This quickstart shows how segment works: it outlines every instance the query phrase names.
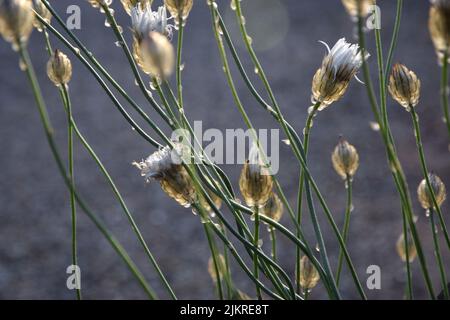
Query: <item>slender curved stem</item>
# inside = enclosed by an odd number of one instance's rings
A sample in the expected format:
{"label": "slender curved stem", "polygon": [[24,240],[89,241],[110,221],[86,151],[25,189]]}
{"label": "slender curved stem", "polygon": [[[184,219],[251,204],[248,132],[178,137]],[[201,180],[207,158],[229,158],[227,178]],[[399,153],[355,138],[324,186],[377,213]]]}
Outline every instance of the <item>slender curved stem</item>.
{"label": "slender curved stem", "polygon": [[404,238],[405,254],[406,259],[405,263],[406,271],[407,282],[406,291],[406,297],[409,301],[413,299],[413,297],[412,276],[411,271],[409,251],[409,235],[406,218],[403,215],[403,234]]}
{"label": "slender curved stem", "polygon": [[181,76],[182,70],[182,62],[181,64],[182,56],[183,37],[184,31],[184,26],[183,19],[180,14],[178,24],[178,30],[177,51],[176,76],[178,95],[178,102],[181,109],[183,108],[184,104],[183,105],[182,82]]}
{"label": "slender curved stem", "polygon": [[272,252],[272,257],[275,263],[276,261],[277,263],[277,253],[276,236],[276,232],[274,228],[270,227],[269,226],[270,240],[271,238]]}
{"label": "slender curved stem", "polygon": [[[259,241],[260,235],[259,237],[260,225],[259,227],[260,222],[260,218],[259,209],[257,205],[254,208],[254,243],[255,247],[259,247]],[[253,259],[254,267],[254,274],[256,279],[258,279],[259,275],[258,258],[258,256],[255,251]],[[261,291],[259,287],[260,286],[256,286],[256,290],[257,298],[258,300],[262,300]]]}
{"label": "slender curved stem", "polygon": [[[347,200],[344,221],[344,225],[342,234],[345,242],[347,241],[349,229],[351,213],[353,204],[352,203],[352,179],[348,174],[345,180],[345,185],[347,196]],[[338,264],[336,276],[336,282],[339,287],[340,278],[342,269],[343,255],[342,250],[340,250],[338,260]]]}
{"label": "slender curved stem", "polygon": [[396,17],[395,19],[393,33],[391,41],[385,68],[385,84],[387,85],[393,59],[393,55],[395,51],[397,45],[399,32],[400,30],[402,12],[403,4],[403,0],[397,0]]}
{"label": "slender curved stem", "polygon": [[443,287],[444,296],[447,301],[450,297],[449,293],[448,288],[447,278],[444,265],[441,254],[440,249],[438,236],[438,232],[436,226],[434,218],[434,210],[430,209],[429,215],[430,219],[431,228],[433,236],[434,247],[434,251],[435,255],[439,268],[441,280],[441,283]]}
{"label": "slender curved stem", "polygon": [[447,51],[446,51],[442,59],[441,83],[440,87],[441,95],[441,99],[444,116],[444,120],[446,125],[449,136],[450,138],[450,116],[449,112],[448,83],[448,67],[449,63],[448,61],[449,55]]}

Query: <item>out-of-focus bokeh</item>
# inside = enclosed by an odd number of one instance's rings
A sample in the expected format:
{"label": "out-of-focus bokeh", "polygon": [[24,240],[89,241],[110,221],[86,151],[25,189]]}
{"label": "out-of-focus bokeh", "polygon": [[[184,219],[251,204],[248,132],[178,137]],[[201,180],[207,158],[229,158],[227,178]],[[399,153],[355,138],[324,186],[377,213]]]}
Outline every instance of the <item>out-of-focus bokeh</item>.
{"label": "out-of-focus bokeh", "polygon": [[[26,77],[19,69],[18,55],[2,39],[0,48],[0,298],[18,299],[73,299],[76,295],[66,288],[66,267],[71,264],[70,214],[68,194],[49,150]],[[70,86],[75,118],[81,130],[98,153],[115,180],[154,254],[179,298],[208,299],[215,297],[212,283],[207,272],[208,248],[199,218],[167,197],[156,183],[145,184],[131,162],[145,157],[154,151],[124,120],[91,75],[73,55],[69,54],[75,68]],[[370,299],[400,299],[404,296],[405,282],[404,266],[394,249],[402,224],[398,197],[389,171],[381,138],[369,125],[373,119],[364,86],[353,80],[344,98],[319,114],[314,123],[309,158],[312,172],[338,223],[342,225],[345,202],[344,184],[331,167],[331,153],[341,133],[359,150],[361,164],[354,180],[354,204],[349,239],[349,249],[364,286],[368,265],[379,265],[382,271],[381,290],[366,290]],[[285,115],[301,134],[310,101],[311,80],[326,51],[320,40],[332,45],[341,37],[354,42],[355,27],[338,0],[244,0],[243,6],[254,45]],[[185,66],[183,74],[186,113],[191,120],[203,120],[203,128],[245,128],[228,89],[212,30],[208,7],[205,0],[195,2],[186,27],[183,55]],[[405,1],[401,29],[394,61],[400,61],[416,72],[422,81],[422,95],[418,109],[429,166],[450,188],[449,141],[443,121],[439,95],[440,71],[427,28],[428,1]],[[90,299],[142,299],[146,296],[121,260],[87,217],[79,209],[78,238],[83,296]],[[76,143],[76,184],[82,194],[120,240],[162,298],[168,298],[114,197],[89,155]],[[81,7],[81,29],[74,32],[150,115],[169,133],[168,128],[158,118],[139,91],[121,49],[116,46],[112,30],[104,26],[104,16],[85,1],[58,0],[52,2],[61,16],[67,17],[66,8],[74,3]],[[439,287],[439,276],[435,261],[429,224],[414,195],[421,176],[410,116],[389,97],[388,108],[393,132],[410,186],[421,235],[436,291]],[[46,53],[42,34],[34,31],[29,47],[56,130],[56,137],[62,151],[66,144],[66,121],[58,93],[45,75]],[[281,145],[281,164],[279,178],[292,204],[296,203],[298,165],[287,146]],[[239,93],[245,107],[257,128],[277,128],[276,123],[261,109],[233,68]],[[259,89],[263,89],[239,38],[229,1],[219,1],[244,63]],[[395,17],[395,1],[380,1],[383,43],[386,56]],[[294,247],[279,235],[279,256],[282,266],[293,276],[295,257]],[[333,267],[337,264],[338,245],[322,213],[319,211]],[[415,298],[427,298],[420,267],[415,260],[413,267]],[[252,296],[255,289],[240,269],[232,268],[235,282],[241,290]],[[126,36],[130,40],[130,19],[117,0],[112,4]],[[345,298],[359,298],[345,267],[341,289]],[[376,62],[373,32],[367,32],[367,39],[372,56],[369,61],[373,76],[376,82]],[[236,187],[240,166],[222,165]],[[327,298],[321,284],[312,293],[312,298]],[[304,220],[309,241],[315,243],[309,219]],[[69,52],[56,38],[50,37],[54,47]],[[264,229],[265,249],[269,250],[269,239]],[[449,207],[446,202],[442,211],[447,215]],[[291,227],[286,214],[282,222]]]}

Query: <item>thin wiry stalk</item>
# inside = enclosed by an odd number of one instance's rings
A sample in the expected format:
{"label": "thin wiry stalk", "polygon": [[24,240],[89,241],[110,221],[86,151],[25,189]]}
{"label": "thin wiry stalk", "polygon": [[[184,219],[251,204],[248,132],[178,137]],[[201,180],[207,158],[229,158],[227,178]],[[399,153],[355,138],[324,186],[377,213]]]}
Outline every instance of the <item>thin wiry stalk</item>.
{"label": "thin wiry stalk", "polygon": [[448,54],[447,50],[444,54],[442,62],[441,81],[440,87],[441,95],[441,99],[444,116],[444,120],[446,125],[449,136],[450,138],[450,121],[449,104],[448,91],[449,93],[448,86]]}
{"label": "thin wiry stalk", "polygon": [[34,69],[27,50],[21,43],[20,45],[19,52],[26,67],[26,73],[31,86],[38,109],[39,115],[43,125],[47,141],[48,141],[51,151],[61,175],[67,187],[73,191],[77,202],[80,207],[92,221],[118,254],[123,260],[150,299],[157,299],[157,295],[147,282],[138,268],[134,263],[118,240],[114,237],[103,223],[89,208],[80,197],[70,182],[70,178],[68,177],[59,152],[54,139],[54,131],[49,118],[47,110]]}
{"label": "thin wiry stalk", "polygon": [[[70,189],[70,202],[71,212],[72,234],[72,264],[78,267],[77,248],[77,223],[76,204],[74,191],[75,185],[74,167],[73,150],[73,136],[72,113],[72,107],[71,102],[68,91],[68,86],[65,84],[61,84],[61,88],[63,95],[64,99],[63,100],[66,107],[67,113],[68,139],[68,175],[72,186]],[[81,300],[81,288],[76,287],[76,296],[78,300]],[[78,284],[80,279],[77,279]],[[77,273],[74,275],[77,276]]]}
{"label": "thin wiry stalk", "polygon": [[441,280],[441,282],[443,289],[445,299],[448,300],[450,296],[449,293],[448,289],[447,278],[444,265],[441,254],[440,246],[439,245],[438,232],[436,226],[436,224],[434,218],[434,211],[433,209],[429,209],[429,219],[430,217],[431,230],[433,235],[434,251],[435,255],[439,268]]}
{"label": "thin wiry stalk", "polygon": [[[258,206],[255,206],[254,211],[254,218],[255,216],[254,223],[254,245],[259,248],[259,238],[260,238],[259,234],[260,228],[259,224],[260,218],[259,210]],[[259,274],[258,260],[258,256],[255,252],[253,259],[254,267],[254,272],[255,278],[257,278],[258,280]],[[262,300],[261,291],[259,287],[260,286],[256,286],[256,292],[257,298],[258,300]]]}
{"label": "thin wiry stalk", "polygon": [[[407,220],[416,247],[421,268],[427,288],[431,298],[434,300],[435,296],[425,257],[422,248],[416,227],[414,221],[411,200],[407,183],[400,163],[396,154],[392,136],[388,127],[384,125],[385,122],[380,114],[373,87],[367,62],[363,58],[363,73],[371,108],[377,122],[380,128],[380,132],[385,146],[392,175],[401,199],[401,203],[403,208],[402,213]],[[363,21],[360,16],[358,19],[358,33],[359,45],[363,53],[366,51],[365,38],[363,28]]]}
{"label": "thin wiry stalk", "polygon": [[404,216],[402,219],[403,221],[403,232],[404,238],[405,252],[406,262],[405,260],[406,274],[407,281],[406,292],[406,297],[409,301],[413,299],[413,293],[412,278],[411,267],[409,251],[409,233],[406,220]]}
{"label": "thin wiry stalk", "polygon": [[271,241],[272,257],[275,263],[276,261],[277,263],[277,253],[276,236],[276,232],[274,228],[270,227],[269,226],[270,239]]}
{"label": "thin wiry stalk", "polygon": [[385,83],[387,86],[388,79],[390,72],[392,64],[393,58],[394,53],[397,45],[399,32],[401,23],[402,10],[403,6],[403,0],[397,0],[396,16],[394,24],[393,32],[392,37],[386,62],[385,71]]}
{"label": "thin wiry stalk", "polygon": [[176,74],[177,87],[178,93],[178,102],[181,109],[183,109],[184,103],[183,105],[182,84],[182,80],[181,76],[182,70],[182,63],[181,65],[182,55],[183,38],[184,30],[184,24],[182,16],[180,15],[179,17],[178,28],[177,53]]}

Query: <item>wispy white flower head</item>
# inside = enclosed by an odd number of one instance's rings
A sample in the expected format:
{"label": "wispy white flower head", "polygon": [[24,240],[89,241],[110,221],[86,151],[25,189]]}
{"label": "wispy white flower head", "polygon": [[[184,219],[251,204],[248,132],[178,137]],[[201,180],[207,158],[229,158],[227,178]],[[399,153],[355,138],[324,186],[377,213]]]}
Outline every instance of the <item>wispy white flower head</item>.
{"label": "wispy white flower head", "polygon": [[166,9],[164,6],[160,6],[157,11],[153,11],[150,4],[146,4],[145,6],[138,5],[132,8],[131,11],[132,27],[136,37],[139,39],[141,39],[151,31],[155,31],[160,33],[171,39],[173,34],[172,30],[173,26],[167,22],[172,18],[168,18]]}
{"label": "wispy white flower head", "polygon": [[323,60],[321,68],[318,69],[313,79],[313,84],[312,89],[314,101],[318,101],[322,103],[322,108],[341,98],[345,92],[352,77],[355,76],[365,60],[371,55],[366,52],[362,53],[362,51],[358,45],[349,43],[343,37],[330,49],[326,43],[322,42],[327,48],[328,53]]}
{"label": "wispy white flower head", "polygon": [[446,8],[450,7],[450,0],[430,0],[431,4],[436,6],[443,7],[448,7]]}

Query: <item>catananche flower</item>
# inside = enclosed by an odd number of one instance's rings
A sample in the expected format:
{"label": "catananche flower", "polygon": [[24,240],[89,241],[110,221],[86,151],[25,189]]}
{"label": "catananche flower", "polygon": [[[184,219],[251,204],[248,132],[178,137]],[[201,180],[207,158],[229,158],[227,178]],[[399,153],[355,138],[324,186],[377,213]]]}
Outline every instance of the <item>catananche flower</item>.
{"label": "catananche flower", "polygon": [[359,164],[359,156],[355,147],[349,143],[344,139],[341,138],[338,144],[335,148],[332,154],[332,163],[335,170],[343,179],[352,178],[356,172],[358,168]]}
{"label": "catananche flower", "polygon": [[406,249],[404,233],[402,233],[399,237],[396,244],[396,249],[398,254],[400,258],[403,262],[406,262],[407,258],[407,253],[408,255],[408,259],[411,264],[415,259],[417,255],[417,253],[415,245],[413,241],[413,239],[409,238],[408,245]]}
{"label": "catananche flower", "polygon": [[261,214],[266,216],[278,222],[281,218],[283,214],[283,208],[284,210],[283,204],[278,195],[274,192],[272,192],[268,200],[265,205],[261,208]]}
{"label": "catananche flower", "polygon": [[165,35],[168,39],[172,39],[172,26],[168,22],[167,12],[165,6],[160,6],[157,11],[153,11],[150,4],[140,6],[136,6],[131,9],[131,15],[133,35],[137,41],[141,41],[149,32],[155,31]]}
{"label": "catananche flower", "polygon": [[363,18],[368,16],[371,11],[372,6],[375,5],[375,0],[342,0],[342,2],[346,10],[351,17],[355,19],[359,16]]}
{"label": "catananche flower", "polygon": [[[440,177],[434,174],[429,174],[428,177],[438,206],[442,205],[446,198],[446,188]],[[432,199],[432,195],[428,187],[425,179],[423,179],[419,185],[417,191],[419,201],[421,205],[424,209],[428,210],[435,207]]]}
{"label": "catananche flower", "polygon": [[137,6],[143,8],[147,5],[151,5],[153,1],[154,0],[121,0],[121,2],[124,8],[129,15],[131,15],[131,12],[133,8]]}
{"label": "catananche flower", "polygon": [[32,10],[32,4],[31,0],[0,0],[0,33],[5,40],[13,44],[13,48],[17,50],[20,43],[26,43],[33,29],[34,14]]}
{"label": "catananche flower", "polygon": [[313,288],[316,286],[320,279],[320,277],[319,273],[310,260],[307,256],[303,256],[300,261],[300,273],[298,281],[299,281],[300,285],[305,291]]}
{"label": "catananche flower", "polygon": [[174,18],[175,19],[175,23],[178,24],[181,17],[181,19],[183,24],[184,24],[192,8],[193,4],[193,0],[164,0],[164,2],[169,11]]}
{"label": "catananche flower", "polygon": [[273,184],[273,180],[268,169],[264,164],[261,158],[260,152],[258,147],[255,145],[251,148],[249,158],[242,169],[239,182],[240,190],[247,205],[252,207],[255,206],[261,207],[268,201],[270,196],[271,196]]}
{"label": "catananche flower", "polygon": [[[227,270],[224,256],[222,254],[218,254],[216,257],[217,267],[220,279],[222,280],[224,276],[227,272]],[[216,266],[215,266],[213,257],[210,257],[208,261],[208,267],[207,269],[210,276],[214,283],[218,282],[217,281],[217,277]]]}
{"label": "catananche flower", "polygon": [[[33,1],[34,5],[34,9],[38,15],[42,17],[47,23],[50,23],[52,16],[51,12],[45,6],[41,0],[35,0]],[[33,24],[36,29],[41,32],[44,28],[44,25],[35,17]]]}
{"label": "catananche flower", "polygon": [[312,84],[312,97],[314,102],[321,102],[321,109],[322,109],[341,98],[345,92],[348,86],[350,81],[356,74],[362,65],[364,60],[370,56],[366,51],[364,54],[357,44],[351,44],[347,42],[344,37],[335,44],[331,50],[327,45],[328,53],[323,60],[321,68],[315,73]]}
{"label": "catananche flower", "polygon": [[390,79],[388,88],[392,98],[409,111],[410,107],[414,107],[418,104],[420,96],[420,91],[421,83],[416,74],[405,66],[397,63],[393,67]]}
{"label": "catananche flower", "polygon": [[72,74],[72,67],[70,59],[63,53],[59,50],[55,50],[54,54],[50,58],[47,64],[47,74],[50,80],[57,86],[65,85],[71,80]]}
{"label": "catananche flower", "polygon": [[142,40],[134,42],[133,47],[134,46],[135,57],[142,70],[147,74],[158,81],[161,79],[167,79],[173,72],[175,61],[175,55],[173,47],[167,37],[156,31],[152,31],[145,35]]}
{"label": "catananche flower", "polygon": [[450,54],[450,0],[431,0],[431,5],[429,13],[429,29],[432,40],[436,51],[438,55],[439,60],[440,64],[445,53]]}
{"label": "catananche flower", "polygon": [[187,207],[196,202],[197,198],[194,186],[188,173],[182,164],[187,147],[180,143],[174,143],[174,148],[172,149],[168,146],[165,147],[149,156],[148,158],[139,162],[133,162],[134,166],[141,170],[141,174],[148,183],[152,180],[158,180],[162,188],[167,194],[181,205]]}

